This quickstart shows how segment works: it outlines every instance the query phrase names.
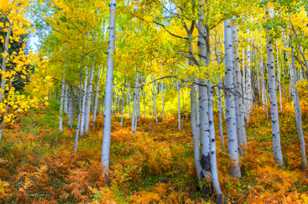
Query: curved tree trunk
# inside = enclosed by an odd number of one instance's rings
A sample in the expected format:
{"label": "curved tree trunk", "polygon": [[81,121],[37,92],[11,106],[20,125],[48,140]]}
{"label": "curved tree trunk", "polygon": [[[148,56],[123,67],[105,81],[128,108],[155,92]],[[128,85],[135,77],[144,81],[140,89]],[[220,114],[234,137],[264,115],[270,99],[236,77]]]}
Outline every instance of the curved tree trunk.
{"label": "curved tree trunk", "polygon": [[300,148],[302,160],[302,167],[304,168],[308,167],[307,166],[306,147],[303,129],[302,126],[302,116],[298,93],[296,87],[296,80],[297,82],[295,75],[295,65],[294,48],[292,48],[292,62],[290,68],[290,76],[291,90],[293,101],[295,113],[296,125],[297,133],[299,138],[300,144]]}

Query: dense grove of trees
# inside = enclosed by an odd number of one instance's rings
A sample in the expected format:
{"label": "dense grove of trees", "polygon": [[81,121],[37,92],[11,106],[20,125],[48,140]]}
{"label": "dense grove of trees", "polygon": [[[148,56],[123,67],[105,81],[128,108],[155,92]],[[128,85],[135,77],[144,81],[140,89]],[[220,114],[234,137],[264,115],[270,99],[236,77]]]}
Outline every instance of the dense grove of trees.
{"label": "dense grove of trees", "polygon": [[[307,169],[307,160],[301,101],[307,101],[307,98],[300,98],[299,87],[303,87],[305,94],[308,89],[308,80],[307,2],[302,0],[229,1],[189,0],[117,0],[92,0],[86,1],[72,0],[33,1],[27,0],[0,0],[0,57],[1,69],[0,106],[0,142],[2,135],[2,129],[7,128],[31,109],[46,108],[48,104],[56,105],[58,112],[58,128],[61,133],[70,128],[74,135],[73,154],[78,154],[80,139],[84,138],[98,127],[102,127],[101,163],[105,186],[111,185],[110,171],[113,124],[117,120],[123,128],[129,125],[133,136],[138,133],[141,121],[147,119],[157,126],[165,120],[172,118],[177,131],[184,131],[186,122],[190,124],[194,163],[196,186],[206,196],[216,195],[217,203],[223,203],[224,198],[220,180],[219,165],[217,161],[217,150],[222,151],[229,156],[228,172],[236,181],[245,176],[241,161],[249,149],[254,147],[250,145],[251,136],[246,132],[248,124],[254,116],[254,109],[260,105],[271,122],[272,156],[280,168],[286,168],[285,154],[281,144],[282,140],[280,114],[284,112],[284,103],[292,102],[295,121],[288,120],[290,124],[295,124],[302,169]],[[34,38],[38,41],[34,53],[30,48]]]}

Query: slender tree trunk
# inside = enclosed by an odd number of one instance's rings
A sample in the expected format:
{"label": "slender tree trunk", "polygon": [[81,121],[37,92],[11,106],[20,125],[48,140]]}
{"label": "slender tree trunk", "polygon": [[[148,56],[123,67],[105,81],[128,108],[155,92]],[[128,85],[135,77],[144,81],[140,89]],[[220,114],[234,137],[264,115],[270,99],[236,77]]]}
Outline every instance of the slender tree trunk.
{"label": "slender tree trunk", "polygon": [[122,92],[121,107],[121,115],[120,124],[122,128],[124,125],[124,118],[125,104],[125,95],[123,90]]}
{"label": "slender tree trunk", "polygon": [[69,88],[67,84],[65,84],[64,100],[63,105],[64,103],[64,113],[67,114],[68,114],[69,110],[68,112],[69,100]]}
{"label": "slender tree trunk", "polygon": [[247,120],[249,120],[249,116],[251,112],[253,102],[253,98],[252,81],[251,63],[251,49],[250,44],[247,49],[247,53],[246,55],[247,59],[246,76],[246,91],[245,98],[247,98],[246,103],[246,116]]}
{"label": "slender tree trunk", "polygon": [[87,93],[86,108],[86,112],[85,116],[86,114],[85,121],[85,132],[88,133],[90,125],[90,115],[92,99],[93,91],[93,82],[94,70],[94,66],[92,66],[90,73],[89,86],[88,84]]}
{"label": "slender tree trunk", "polygon": [[263,58],[262,55],[260,61],[260,66],[261,88],[261,96],[262,104],[264,108],[265,111],[267,108],[267,97],[266,92],[267,94],[266,87],[265,76],[264,71],[265,73]]}
{"label": "slender tree trunk", "polygon": [[199,180],[201,179],[202,171],[200,160],[200,127],[198,123],[197,114],[198,116],[198,108],[196,98],[197,100],[196,93],[196,88],[197,87],[193,86],[191,88],[190,98],[191,96],[191,125],[193,136],[194,154],[194,158],[195,166],[197,177]]}
{"label": "slender tree trunk", "polygon": [[[81,118],[82,102],[82,94],[80,91],[78,98],[78,103],[79,111],[78,115],[77,124],[75,132],[74,150],[74,153],[76,153],[78,149],[78,144],[80,132]],[[82,84],[80,79],[80,90],[82,90]]]}
{"label": "slender tree trunk", "polygon": [[73,128],[74,114],[74,109],[73,105],[74,107],[73,98],[73,94],[71,94],[73,93],[69,94],[68,105],[68,124],[70,128]]}
{"label": "slender tree trunk", "polygon": [[85,76],[84,80],[84,84],[82,96],[82,101],[81,116],[80,133],[80,134],[82,137],[85,133],[85,126],[86,118],[85,120],[86,114],[86,108],[87,94],[88,78],[88,68],[86,68]]}
{"label": "slender tree trunk", "polygon": [[[11,34],[11,26],[9,27],[4,40],[4,45],[2,61],[1,66],[1,70],[2,72],[6,72],[7,69],[6,66],[8,59],[8,52],[10,40]],[[7,80],[4,78],[5,79],[1,79],[1,90],[3,91],[0,91],[0,103],[2,103],[4,99],[5,95],[5,93],[4,92]],[[4,116],[1,116],[0,129],[0,142],[1,142],[3,135],[3,126],[4,126],[3,122]]]}
{"label": "slender tree trunk", "polygon": [[63,115],[64,107],[65,89],[66,85],[65,84],[64,76],[63,74],[61,89],[60,105],[59,112],[59,129],[62,133],[63,129]]}
{"label": "slender tree trunk", "polygon": [[158,121],[157,108],[157,85],[155,81],[152,86],[153,86],[152,89],[152,94],[153,100],[152,98],[153,102],[153,113],[156,125],[157,123],[158,125]]}
{"label": "slender tree trunk", "polygon": [[200,130],[200,134],[202,147],[201,151],[202,153],[201,157],[202,167],[204,171],[205,175],[204,175],[208,180],[210,177],[210,132],[209,121],[208,114],[209,116],[208,109],[208,88],[205,83],[204,85],[199,85],[199,106]]}
{"label": "slender tree trunk", "polygon": [[215,129],[214,122],[213,103],[213,88],[209,81],[208,86],[208,114],[209,122],[210,142],[210,155],[211,171],[212,181],[215,191],[218,196],[218,197],[222,196],[222,192],[220,186],[218,175],[217,161],[216,158],[216,146]]}
{"label": "slender tree trunk", "polygon": [[110,3],[110,13],[109,36],[109,44],[108,49],[107,68],[108,68],[107,72],[106,87],[105,94],[104,127],[103,134],[102,153],[101,157],[102,165],[104,173],[105,183],[109,184],[109,171],[110,155],[111,133],[111,121],[112,117],[111,113],[112,105],[112,100],[113,78],[114,61],[115,39],[115,28],[116,4],[116,0],[111,0]]}
{"label": "slender tree trunk", "polygon": [[219,129],[219,133],[220,137],[221,145],[222,150],[224,150],[225,147],[224,142],[223,123],[223,114],[222,101],[221,90],[223,87],[222,88],[222,83],[220,80],[217,88],[218,107],[218,115]]}
{"label": "slender tree trunk", "polygon": [[227,122],[228,144],[229,154],[231,161],[231,169],[230,171],[232,176],[237,177],[241,177],[240,163],[239,159],[238,144],[237,136],[236,121],[235,104],[234,95],[232,92],[235,88],[233,73],[234,73],[234,67],[233,44],[231,20],[229,19],[224,21],[225,51],[225,82],[226,94],[225,92],[226,100],[226,118]]}
{"label": "slender tree trunk", "polygon": [[268,77],[268,81],[270,100],[270,105],[272,124],[272,143],[273,147],[274,157],[276,161],[279,166],[283,166],[284,165],[282,152],[281,149],[280,134],[279,119],[278,108],[276,92],[276,80],[274,66],[274,59],[273,52],[272,39],[269,33],[267,33],[266,41],[267,49],[267,59]]}
{"label": "slender tree trunk", "polygon": [[139,97],[139,77],[137,73],[135,81],[134,96],[133,107],[132,122],[132,126],[131,128],[133,133],[135,133],[137,129],[138,123],[138,111],[139,101],[138,103]]}
{"label": "slender tree trunk", "polygon": [[94,103],[93,118],[93,123],[95,124],[96,122],[98,110],[99,102],[100,90],[100,86],[101,72],[101,68],[99,68],[97,77],[95,97]]}
{"label": "slender tree trunk", "polygon": [[164,116],[165,108],[165,87],[163,82],[161,82],[160,87],[161,98],[162,104],[162,108],[160,118],[161,116],[161,120],[163,120]]}
{"label": "slender tree trunk", "polygon": [[305,169],[307,166],[306,147],[303,129],[302,126],[302,116],[301,107],[300,105],[298,93],[296,87],[296,81],[297,81],[295,77],[295,64],[294,49],[292,46],[292,62],[290,68],[290,74],[291,90],[293,101],[295,113],[296,125],[297,133],[299,138],[300,144],[300,148],[302,160],[302,167]]}
{"label": "slender tree trunk", "polygon": [[181,118],[181,86],[180,81],[177,81],[177,87],[178,103],[178,130],[181,130],[182,129]]}
{"label": "slender tree trunk", "polygon": [[238,51],[238,36],[237,29],[234,25],[233,29],[233,33],[234,45],[233,50],[234,48],[234,76],[235,90],[236,94],[234,95],[235,99],[236,117],[237,132],[239,145],[242,154],[243,152],[244,154],[244,149],[247,143],[246,129],[245,124],[245,112],[244,108],[243,99],[244,95],[242,91],[243,90],[242,83],[242,77],[240,69]]}
{"label": "slender tree trunk", "polygon": [[276,58],[277,74],[278,89],[279,95],[279,101],[280,109],[281,113],[283,111],[282,96],[281,80],[281,67],[279,61],[279,50],[276,44]]}

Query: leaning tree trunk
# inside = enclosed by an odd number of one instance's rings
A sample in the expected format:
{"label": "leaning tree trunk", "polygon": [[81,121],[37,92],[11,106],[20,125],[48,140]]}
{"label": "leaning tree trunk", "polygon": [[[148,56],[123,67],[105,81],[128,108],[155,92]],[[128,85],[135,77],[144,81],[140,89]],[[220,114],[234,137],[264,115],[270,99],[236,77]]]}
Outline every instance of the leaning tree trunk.
{"label": "leaning tree trunk", "polygon": [[211,166],[210,170],[211,170],[212,181],[216,194],[220,197],[222,196],[222,192],[220,186],[218,175],[217,161],[216,158],[216,147],[215,128],[214,123],[213,104],[213,86],[212,88],[210,81],[208,84],[208,116],[209,122],[210,142],[210,162]]}
{"label": "leaning tree trunk", "polygon": [[236,124],[236,120],[234,92],[235,86],[233,74],[234,72],[234,65],[233,44],[231,20],[229,19],[224,21],[225,53],[225,85],[226,93],[225,91],[226,111],[227,130],[228,136],[228,146],[229,154],[231,161],[231,167],[230,172],[232,176],[237,177],[241,177],[240,163],[239,158],[237,133]]}
{"label": "leaning tree trunk", "polygon": [[295,65],[294,48],[292,48],[292,62],[290,68],[290,72],[291,92],[293,100],[294,107],[295,113],[296,125],[297,133],[299,138],[300,144],[300,148],[302,160],[302,167],[305,168],[307,167],[307,161],[306,154],[305,141],[304,134],[302,126],[302,116],[298,93],[296,87],[296,80],[297,82],[295,75]]}
{"label": "leaning tree trunk", "polygon": [[112,104],[113,75],[114,63],[115,38],[115,27],[116,5],[116,0],[111,0],[110,3],[110,12],[109,35],[109,44],[108,48],[107,69],[106,86],[105,90],[104,123],[103,138],[101,158],[105,183],[109,184],[109,174],[110,152],[111,136]]}
{"label": "leaning tree trunk", "polygon": [[273,147],[274,157],[276,161],[279,166],[283,166],[284,165],[282,153],[281,149],[280,134],[279,119],[278,108],[276,92],[276,80],[274,66],[274,58],[273,53],[272,38],[268,32],[267,34],[266,40],[267,52],[267,56],[268,78],[268,83],[270,99],[270,107],[272,123],[272,143]]}

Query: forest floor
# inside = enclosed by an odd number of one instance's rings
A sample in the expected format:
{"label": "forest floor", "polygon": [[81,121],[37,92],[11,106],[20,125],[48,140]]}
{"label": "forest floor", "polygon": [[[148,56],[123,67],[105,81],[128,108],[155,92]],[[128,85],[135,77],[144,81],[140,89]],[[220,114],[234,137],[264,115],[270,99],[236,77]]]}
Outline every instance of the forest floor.
{"label": "forest floor", "polygon": [[[112,138],[111,157],[111,188],[103,187],[101,174],[100,161],[102,130],[101,126],[94,128],[92,132],[80,139],[78,153],[73,155],[73,131],[67,128],[63,134],[57,130],[57,111],[50,109],[27,113],[15,126],[5,130],[4,139],[0,146],[0,203],[137,203],[206,203],[202,193],[197,188],[192,149],[192,137],[188,119],[182,131],[178,131],[175,119],[166,120],[157,124],[150,120],[142,120],[137,133],[133,135],[130,131],[128,119],[123,129],[114,118]],[[308,203],[308,171],[300,169],[300,156],[299,147],[292,104],[285,103],[280,118],[282,137],[282,146],[286,166],[282,169],[275,165],[272,154],[271,137],[271,123],[266,113],[260,107],[256,107],[251,116],[247,129],[249,140],[248,146],[241,160],[243,178],[236,180],[229,176],[228,172],[229,160],[226,151],[222,151],[220,143],[218,140],[218,162],[220,182],[226,199],[230,203]],[[304,132],[308,143],[308,103],[302,104]],[[97,124],[102,124],[101,118]]]}

